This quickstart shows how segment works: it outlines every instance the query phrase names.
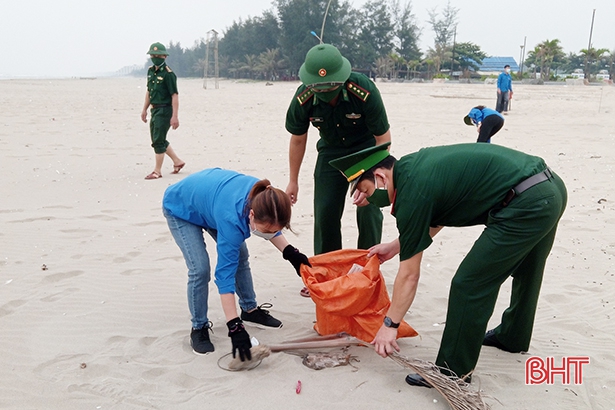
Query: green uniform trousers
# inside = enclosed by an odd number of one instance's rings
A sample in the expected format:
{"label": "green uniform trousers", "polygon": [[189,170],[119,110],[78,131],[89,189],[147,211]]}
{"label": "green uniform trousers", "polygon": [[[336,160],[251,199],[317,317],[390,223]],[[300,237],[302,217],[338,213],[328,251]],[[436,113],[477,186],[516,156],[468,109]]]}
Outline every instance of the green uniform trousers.
{"label": "green uniform trousers", "polygon": [[166,107],[154,108],[151,109],[150,128],[150,134],[152,143],[151,146],[153,147],[156,154],[165,153],[169,143],[166,139],[167,134],[170,128],[170,122],[172,115],[174,109],[170,106]]}
{"label": "green uniform trousers", "polygon": [[[341,172],[329,165],[329,161],[355,152],[363,148],[344,151],[337,150],[333,151],[321,150],[318,155],[314,173],[314,254],[320,254],[336,250],[342,249],[341,219],[348,193],[349,183]],[[381,242],[383,217],[382,212],[378,206],[370,205],[363,207],[357,207],[356,212],[357,223],[359,234],[357,248],[366,249]]]}
{"label": "green uniform trousers", "polygon": [[553,244],[558,223],[567,203],[567,193],[563,181],[553,172],[553,177],[528,189],[513,199],[507,207],[492,210],[485,229],[460,265],[451,283],[446,322],[436,364],[461,377],[473,371],[477,363],[488,322],[493,313],[500,287],[509,276],[513,277],[510,305],[503,313],[501,323],[495,330],[495,337],[511,352],[527,351],[529,347],[545,264]]}

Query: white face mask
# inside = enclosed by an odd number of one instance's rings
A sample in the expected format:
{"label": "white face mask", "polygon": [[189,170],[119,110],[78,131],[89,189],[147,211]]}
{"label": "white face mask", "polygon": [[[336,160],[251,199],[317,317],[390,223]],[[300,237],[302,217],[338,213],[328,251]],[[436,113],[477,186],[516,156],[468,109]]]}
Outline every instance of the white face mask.
{"label": "white face mask", "polygon": [[505,71],[506,73],[510,73],[510,68],[506,68]]}
{"label": "white face mask", "polygon": [[256,229],[255,225],[253,228],[253,217],[251,217],[250,220],[250,224],[251,234],[255,235],[268,241],[275,237],[278,233],[279,232],[267,233],[261,232],[260,230]]}
{"label": "white face mask", "polygon": [[268,241],[275,237],[277,234],[277,232],[271,233],[265,233],[260,231],[256,229],[252,229],[251,232],[251,234],[255,235]]}

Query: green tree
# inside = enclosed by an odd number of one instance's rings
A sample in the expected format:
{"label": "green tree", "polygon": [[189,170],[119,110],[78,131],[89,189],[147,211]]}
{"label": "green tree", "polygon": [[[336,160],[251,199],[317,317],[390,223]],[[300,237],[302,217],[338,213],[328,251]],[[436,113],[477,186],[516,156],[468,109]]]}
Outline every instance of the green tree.
{"label": "green tree", "polygon": [[277,18],[272,11],[265,11],[262,16],[250,18],[244,21],[233,22],[232,26],[225,30],[223,36],[219,41],[219,56],[227,56],[232,61],[236,63],[243,62],[246,55],[253,54],[257,55],[269,49],[274,49],[279,47],[279,42],[280,30]]}
{"label": "green tree", "polygon": [[392,4],[392,9],[394,28],[394,37],[395,51],[399,56],[407,61],[414,60],[420,60],[422,54],[418,45],[421,31],[416,23],[416,18],[412,11],[412,7],[411,2],[405,3],[403,7],[400,7],[399,0],[395,0]]}
{"label": "green tree", "polygon": [[609,50],[605,48],[597,49],[592,47],[589,49],[581,49],[580,52],[587,64],[584,65],[585,78],[590,79],[592,74],[597,73],[601,69],[604,64],[601,64],[601,61],[609,54]]}
{"label": "green tree", "polygon": [[562,58],[561,62],[558,67],[558,69],[566,73],[571,73],[575,71],[573,70],[579,69],[583,69],[584,65],[584,57],[580,54],[576,54],[571,52]]}
{"label": "green tree", "polygon": [[[281,50],[281,55],[285,58],[288,67],[293,75],[297,73],[299,68],[303,63],[307,52],[320,41],[311,34],[313,30],[320,38],[323,21],[329,0],[274,0],[278,10],[280,30],[279,46]],[[323,38],[324,42],[338,46],[340,42],[340,32],[343,31],[341,25],[346,8],[351,8],[346,1],[341,7],[338,0],[332,0],[328,11]]]}
{"label": "green tree", "polygon": [[461,43],[457,43],[454,50],[455,54],[455,59],[454,64],[459,67],[464,73],[464,77],[468,77],[470,68],[477,72],[482,64],[483,59],[487,57],[487,54],[483,52],[479,46],[470,42],[463,42]]}
{"label": "green tree", "polygon": [[452,6],[449,1],[442,12],[441,18],[436,8],[428,11],[429,17],[428,21],[431,26],[434,33],[434,46],[429,52],[434,63],[436,72],[440,71],[441,64],[450,59],[452,55],[451,50],[452,41],[456,30],[459,9]]}
{"label": "green tree", "polygon": [[201,39],[196,41],[191,48],[184,50],[183,54],[184,64],[187,69],[187,76],[194,77],[202,77],[204,73],[205,55],[206,45],[205,40],[201,38]]}
{"label": "green tree", "polygon": [[356,53],[351,53],[352,61],[353,65],[361,70],[365,70],[374,64],[379,57],[387,57],[394,48],[393,38],[394,28],[392,17],[387,0],[371,0],[364,4],[363,8],[359,10],[359,20],[355,25],[358,32],[356,47]]}
{"label": "green tree", "polygon": [[374,66],[377,76],[381,78],[387,78],[394,70],[394,63],[392,59],[388,56],[384,56],[382,57],[378,57],[375,61]]}
{"label": "green tree", "polygon": [[395,53],[391,53],[388,57],[392,64],[390,74],[390,78],[394,79],[398,78],[400,71],[404,70],[405,67],[407,67],[407,62],[404,57]]}
{"label": "green tree", "polygon": [[189,76],[189,72],[191,67],[187,67],[185,63],[184,55],[184,51],[181,46],[180,42],[172,43],[174,42],[170,41],[166,51],[170,54],[169,55],[166,60],[168,65],[171,67],[178,77],[184,77]]}
{"label": "green tree", "polygon": [[534,50],[529,52],[526,64],[529,65],[533,64],[539,68],[542,80],[547,80],[550,78],[550,70],[554,63],[563,62],[565,55],[560,44],[560,39],[548,40],[548,39],[535,46]]}
{"label": "green tree", "polygon": [[263,75],[264,79],[269,80],[273,80],[277,79],[279,75],[278,70],[283,67],[284,60],[279,57],[279,49],[269,49],[259,55],[258,59],[258,63],[256,67]]}
{"label": "green tree", "polygon": [[438,73],[441,69],[442,65],[445,61],[450,60],[452,56],[452,48],[447,47],[441,44],[435,44],[433,48],[428,48],[427,52],[426,57],[430,62],[427,67],[433,66],[435,72],[434,74]]}
{"label": "green tree", "polygon": [[248,78],[254,79],[254,74],[258,67],[258,56],[254,54],[248,54],[244,56],[244,64],[238,67],[238,71],[243,73],[247,73]]}

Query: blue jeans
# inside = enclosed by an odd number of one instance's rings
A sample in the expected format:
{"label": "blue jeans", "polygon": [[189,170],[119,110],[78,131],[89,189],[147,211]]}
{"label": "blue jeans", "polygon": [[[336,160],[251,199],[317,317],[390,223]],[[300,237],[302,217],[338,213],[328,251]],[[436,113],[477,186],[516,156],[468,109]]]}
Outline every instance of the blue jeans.
{"label": "blue jeans", "polygon": [[[164,208],[163,213],[167,221],[171,233],[175,241],[182,252],[188,269],[188,278],[187,293],[189,309],[192,317],[192,327],[198,329],[208,324],[208,306],[209,284],[211,277],[211,270],[210,261],[203,235],[204,229],[217,241],[217,230],[204,228],[168,214]],[[240,248],[238,268],[235,277],[235,285],[240,307],[245,311],[253,310],[257,305],[249,262],[249,254],[245,241]]]}

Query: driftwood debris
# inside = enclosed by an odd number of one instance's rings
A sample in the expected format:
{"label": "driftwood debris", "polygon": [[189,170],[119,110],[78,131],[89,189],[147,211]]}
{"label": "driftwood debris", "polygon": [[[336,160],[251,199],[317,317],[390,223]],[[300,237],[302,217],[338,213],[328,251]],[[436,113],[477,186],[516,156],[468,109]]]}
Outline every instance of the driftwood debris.
{"label": "driftwood debris", "polygon": [[[226,355],[220,358],[218,362],[219,367],[231,371],[250,370],[258,366],[264,358],[268,357],[272,352],[287,352],[337,347],[346,347],[354,345],[362,345],[366,343],[345,333],[323,336],[314,336],[283,342],[279,344],[253,346],[250,350],[252,358],[242,362],[239,357],[234,358],[224,367],[220,361],[229,355]],[[336,362],[340,365],[349,364],[355,358],[349,355],[338,356],[331,353],[328,359],[324,353],[320,353],[320,357],[316,354],[302,354],[305,365],[318,370],[327,367],[333,367]]]}
{"label": "driftwood debris", "polygon": [[422,377],[435,389],[441,394],[453,410],[489,410],[490,406],[484,402],[483,397],[479,390],[474,390],[471,385],[460,378],[453,378],[446,375],[441,372],[439,367],[432,363],[417,359],[410,359],[395,352],[387,356],[398,364],[405,368],[411,369]]}

